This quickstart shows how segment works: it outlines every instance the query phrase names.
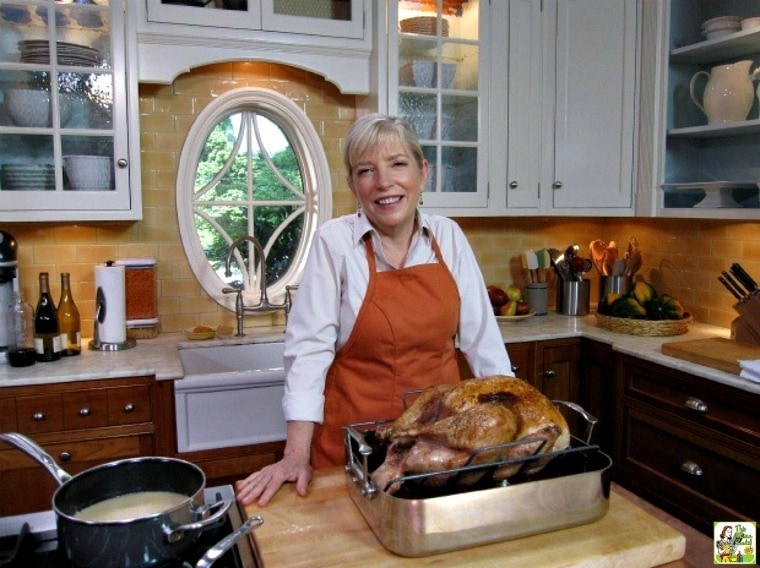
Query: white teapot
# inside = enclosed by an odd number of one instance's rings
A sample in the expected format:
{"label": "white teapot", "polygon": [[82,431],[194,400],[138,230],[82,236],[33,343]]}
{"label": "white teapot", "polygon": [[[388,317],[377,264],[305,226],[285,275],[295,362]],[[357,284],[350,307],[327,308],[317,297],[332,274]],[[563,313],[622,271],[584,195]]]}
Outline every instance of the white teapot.
{"label": "white teapot", "polygon": [[[753,103],[754,98],[752,81],[760,78],[760,66],[750,74],[751,60],[744,60],[731,64],[724,64],[712,67],[711,72],[702,70],[695,73],[692,77],[690,83],[690,95],[695,104],[706,114],[709,124],[727,123],[746,120]],[[695,91],[696,81],[704,74],[708,79],[704,90],[703,99],[704,104],[698,100]]]}

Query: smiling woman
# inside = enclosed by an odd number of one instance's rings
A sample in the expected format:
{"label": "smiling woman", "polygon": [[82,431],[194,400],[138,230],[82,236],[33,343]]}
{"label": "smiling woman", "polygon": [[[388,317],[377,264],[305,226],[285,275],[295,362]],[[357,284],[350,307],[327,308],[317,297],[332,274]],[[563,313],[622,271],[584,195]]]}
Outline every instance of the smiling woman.
{"label": "smiling woman", "polygon": [[252,235],[262,243],[267,259],[266,282],[270,299],[281,301],[287,285],[298,283],[314,231],[331,214],[331,188],[327,160],[317,134],[308,118],[298,106],[284,96],[270,90],[245,88],[231,91],[221,96],[204,109],[189,132],[180,160],[176,192],[180,230],[183,246],[194,274],[205,291],[219,304],[234,311],[234,296],[222,294],[222,289],[230,286],[242,288],[245,304],[259,301],[259,258],[253,259],[247,248],[237,250],[231,278],[224,277],[225,259],[231,243],[240,236]]}

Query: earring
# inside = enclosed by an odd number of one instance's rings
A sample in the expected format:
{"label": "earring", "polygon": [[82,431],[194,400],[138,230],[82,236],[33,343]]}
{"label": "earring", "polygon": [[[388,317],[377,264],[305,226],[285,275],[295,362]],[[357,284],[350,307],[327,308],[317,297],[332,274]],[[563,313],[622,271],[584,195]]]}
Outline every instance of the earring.
{"label": "earring", "polygon": [[422,194],[421,193],[418,201],[418,205],[421,206],[424,204],[422,196]]}
{"label": "earring", "polygon": [[362,209],[360,205],[357,205],[357,215],[358,217],[362,217]]}

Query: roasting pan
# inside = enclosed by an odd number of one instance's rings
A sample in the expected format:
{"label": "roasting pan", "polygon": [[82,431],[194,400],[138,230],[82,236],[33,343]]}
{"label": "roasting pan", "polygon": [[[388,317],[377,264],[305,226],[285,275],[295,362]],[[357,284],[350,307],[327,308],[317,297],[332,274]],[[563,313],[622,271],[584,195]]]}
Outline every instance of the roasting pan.
{"label": "roasting pan", "polygon": [[[345,428],[347,486],[350,496],[383,546],[400,556],[419,557],[538,534],[593,522],[606,515],[609,505],[611,459],[596,446],[588,443],[596,419],[574,403],[553,401],[577,411],[586,421],[585,441],[572,435],[570,447],[566,450],[518,459],[511,459],[488,465],[468,466],[443,472],[399,477],[388,484],[400,484],[400,489],[392,495],[374,484],[370,474],[384,461],[385,447],[375,441],[374,431],[385,421],[363,422]],[[498,466],[510,464],[525,466],[548,457],[552,458],[539,473],[530,474],[520,472],[503,482],[492,481],[491,474]],[[482,480],[468,488],[456,487],[458,476],[482,472]],[[442,488],[434,481],[441,476],[448,480]]]}

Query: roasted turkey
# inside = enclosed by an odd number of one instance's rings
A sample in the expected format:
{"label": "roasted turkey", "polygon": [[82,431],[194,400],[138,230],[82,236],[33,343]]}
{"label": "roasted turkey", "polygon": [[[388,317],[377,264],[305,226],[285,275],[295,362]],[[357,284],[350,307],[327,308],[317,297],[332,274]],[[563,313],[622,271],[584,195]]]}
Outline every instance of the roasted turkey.
{"label": "roasted turkey", "polygon": [[[382,491],[394,479],[403,475],[437,472],[473,464],[492,463],[506,459],[557,451],[567,448],[571,442],[567,423],[554,404],[535,388],[525,381],[507,376],[491,376],[466,380],[454,385],[439,385],[425,389],[409,408],[394,421],[378,427],[376,437],[387,446],[385,461],[372,473],[373,481]],[[506,479],[515,474],[520,465],[501,465],[493,475],[497,481]],[[474,453],[484,448],[533,438],[542,440],[479,452],[467,463]],[[524,467],[526,472],[533,473],[545,466],[546,460],[535,460]],[[459,478],[458,485],[475,483],[482,477],[482,473]],[[433,485],[446,483],[446,475],[430,477]],[[386,490],[391,494],[398,490],[398,484],[393,484]]]}

